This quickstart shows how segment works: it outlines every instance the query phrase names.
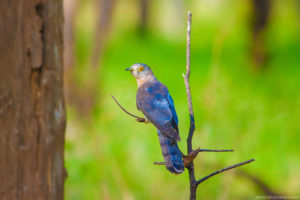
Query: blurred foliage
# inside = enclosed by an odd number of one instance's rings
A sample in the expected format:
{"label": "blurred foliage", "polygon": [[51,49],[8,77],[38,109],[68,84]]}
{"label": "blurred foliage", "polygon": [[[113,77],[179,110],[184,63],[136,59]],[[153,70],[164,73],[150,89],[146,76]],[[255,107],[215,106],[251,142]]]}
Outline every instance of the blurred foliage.
{"label": "blurred foliage", "polygon": [[185,72],[186,11],[191,10],[193,14],[192,30],[191,85],[196,123],[196,130],[193,142],[194,149],[198,147],[216,149],[231,148],[235,149],[235,153],[201,153],[195,161],[197,178],[223,167],[252,158],[257,160],[253,163],[217,176],[200,185],[198,189],[198,197],[202,199],[254,199],[256,195],[264,195],[263,191],[250,180],[237,175],[234,171],[243,170],[259,178],[275,191],[283,195],[300,196],[300,178],[300,125],[299,121],[300,107],[299,87],[300,83],[300,8],[297,1],[286,1],[274,0],[272,5],[270,19],[265,31],[264,40],[268,55],[268,59],[262,69],[254,68],[251,55],[251,1],[218,0],[182,1],[182,14],[172,1],[150,1],[148,32],[143,36],[139,35],[137,30],[138,18],[138,1],[129,0],[116,2],[111,27],[98,69],[91,67],[89,62],[95,36],[94,33],[97,11],[92,0],[81,1],[76,14],[74,34],[76,64],[66,73],[74,81],[67,86],[80,90],[84,98],[87,87],[95,87],[93,91],[94,104],[91,112],[86,113],[79,112],[75,104],[68,103],[68,120],[66,138],[66,166],[68,173],[65,188],[65,199],[187,199],[189,194],[188,173],[177,176],[172,175],[162,166],[154,166],[153,162],[163,160],[155,128],[151,125],[136,123],[133,118],[123,113],[109,96],[113,94],[126,109],[140,115],[135,107],[136,83],[133,77],[123,70],[134,63],[141,62],[148,64],[153,70],[158,79],[167,85],[175,103],[180,123],[179,127],[182,140],[179,145],[184,152],[189,123],[187,103],[182,73]]}

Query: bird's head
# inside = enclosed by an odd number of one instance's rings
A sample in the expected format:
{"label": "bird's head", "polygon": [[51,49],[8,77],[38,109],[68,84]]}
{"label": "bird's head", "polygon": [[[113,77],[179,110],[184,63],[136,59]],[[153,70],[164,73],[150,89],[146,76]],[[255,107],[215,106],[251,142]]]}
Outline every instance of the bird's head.
{"label": "bird's head", "polygon": [[148,78],[153,76],[153,73],[149,66],[148,66],[145,64],[139,63],[135,63],[137,64],[133,64],[131,67],[126,69],[125,71],[130,71],[133,76],[138,80],[148,79]]}

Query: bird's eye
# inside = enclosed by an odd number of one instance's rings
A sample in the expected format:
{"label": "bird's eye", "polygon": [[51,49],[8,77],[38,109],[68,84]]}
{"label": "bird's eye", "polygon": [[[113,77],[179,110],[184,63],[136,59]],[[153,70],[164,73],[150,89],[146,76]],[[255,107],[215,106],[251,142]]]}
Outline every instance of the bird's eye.
{"label": "bird's eye", "polygon": [[144,69],[144,67],[140,66],[138,69],[138,71],[143,71]]}

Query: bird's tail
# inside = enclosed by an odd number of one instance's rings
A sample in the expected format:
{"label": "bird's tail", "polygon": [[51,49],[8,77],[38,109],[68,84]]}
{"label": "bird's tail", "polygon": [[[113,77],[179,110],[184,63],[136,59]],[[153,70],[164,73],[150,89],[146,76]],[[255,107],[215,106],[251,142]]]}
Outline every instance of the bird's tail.
{"label": "bird's tail", "polygon": [[169,137],[164,134],[159,130],[157,130],[157,131],[159,138],[160,144],[166,167],[171,173],[178,174],[182,173],[184,170],[184,166],[182,158],[181,153],[178,147],[177,142],[176,140]]}

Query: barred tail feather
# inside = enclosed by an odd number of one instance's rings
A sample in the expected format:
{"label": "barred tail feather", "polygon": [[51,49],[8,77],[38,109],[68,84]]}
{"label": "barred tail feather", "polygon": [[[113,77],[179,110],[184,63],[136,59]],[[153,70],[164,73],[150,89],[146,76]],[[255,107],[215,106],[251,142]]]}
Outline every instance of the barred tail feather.
{"label": "barred tail feather", "polygon": [[157,131],[159,138],[161,148],[165,163],[166,163],[166,167],[171,173],[178,174],[182,173],[184,170],[184,166],[182,158],[181,153],[178,147],[177,142],[176,140],[169,137],[165,135],[159,130],[157,130]]}

